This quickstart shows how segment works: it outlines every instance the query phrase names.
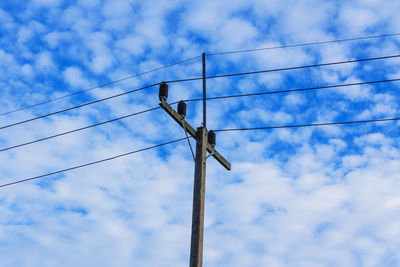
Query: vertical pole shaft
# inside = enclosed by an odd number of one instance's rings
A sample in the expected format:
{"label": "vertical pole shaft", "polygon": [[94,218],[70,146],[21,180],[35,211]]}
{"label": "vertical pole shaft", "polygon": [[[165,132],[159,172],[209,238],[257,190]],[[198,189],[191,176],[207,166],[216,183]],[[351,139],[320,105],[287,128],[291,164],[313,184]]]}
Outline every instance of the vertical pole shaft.
{"label": "vertical pole shaft", "polygon": [[202,53],[202,64],[203,82],[203,126],[206,127],[206,58],[205,53]]}
{"label": "vertical pole shaft", "polygon": [[204,208],[205,200],[206,166],[206,137],[207,131],[204,126],[197,128],[196,136],[196,160],[195,164],[194,185],[193,203],[192,222],[191,247],[190,254],[190,267],[202,267],[203,249],[204,225]]}

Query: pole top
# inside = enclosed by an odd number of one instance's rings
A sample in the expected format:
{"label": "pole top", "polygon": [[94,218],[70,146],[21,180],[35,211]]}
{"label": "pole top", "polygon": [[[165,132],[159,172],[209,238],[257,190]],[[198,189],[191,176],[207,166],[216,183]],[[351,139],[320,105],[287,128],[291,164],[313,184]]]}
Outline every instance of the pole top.
{"label": "pole top", "polygon": [[202,64],[203,82],[203,126],[206,127],[206,59],[204,51],[202,54]]}

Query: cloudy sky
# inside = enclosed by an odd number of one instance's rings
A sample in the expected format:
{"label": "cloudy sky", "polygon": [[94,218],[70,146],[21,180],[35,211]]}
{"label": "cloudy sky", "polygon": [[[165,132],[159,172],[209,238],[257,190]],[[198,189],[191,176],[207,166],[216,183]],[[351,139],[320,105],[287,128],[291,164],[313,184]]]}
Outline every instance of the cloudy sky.
{"label": "cloudy sky", "polygon": [[[240,53],[214,55],[222,52],[400,33],[400,2],[377,0],[342,1],[294,0],[147,1],[125,0],[4,0],[0,5],[0,185],[111,157],[184,137],[184,131],[161,109],[13,149],[6,148],[120,117],[159,106],[157,86],[12,127],[4,126],[160,82],[201,76],[201,52],[207,53],[207,75],[218,75],[396,55],[400,54],[400,35],[351,41]],[[218,133],[216,147],[233,165],[229,172],[212,158],[208,159],[205,221],[204,266],[400,266],[400,122],[391,122]],[[194,163],[187,141],[177,143],[44,178],[0,188],[0,266],[188,266],[189,256]],[[207,102],[207,129],[260,127],[390,118],[399,118],[399,83],[390,82],[307,91],[215,100]],[[207,80],[208,96],[220,96],[387,80],[400,78],[400,58],[355,63]],[[170,83],[168,102],[201,97],[202,81]],[[188,121],[195,127],[200,126],[202,117],[201,102],[188,102]],[[16,112],[6,113],[61,97],[127,77],[132,78]],[[133,76],[187,59],[192,60],[138,76]]]}

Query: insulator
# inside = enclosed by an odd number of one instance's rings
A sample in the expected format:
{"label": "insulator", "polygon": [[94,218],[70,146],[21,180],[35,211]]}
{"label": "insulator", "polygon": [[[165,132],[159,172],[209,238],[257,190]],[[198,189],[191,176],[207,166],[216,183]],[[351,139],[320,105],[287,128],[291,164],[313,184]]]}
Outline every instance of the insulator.
{"label": "insulator", "polygon": [[182,116],[184,119],[186,115],[186,110],[187,106],[185,102],[184,101],[180,101],[178,104],[178,114]]}
{"label": "insulator", "polygon": [[168,84],[164,82],[162,82],[159,87],[159,97],[160,101],[165,100],[168,98]]}
{"label": "insulator", "polygon": [[210,130],[208,133],[207,138],[208,143],[214,147],[216,144],[216,135],[214,131]]}

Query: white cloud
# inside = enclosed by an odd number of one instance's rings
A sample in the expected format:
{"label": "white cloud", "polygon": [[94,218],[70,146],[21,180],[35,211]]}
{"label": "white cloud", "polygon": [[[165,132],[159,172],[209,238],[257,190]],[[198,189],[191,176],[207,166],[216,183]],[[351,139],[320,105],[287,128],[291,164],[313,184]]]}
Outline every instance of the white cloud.
{"label": "white cloud", "polygon": [[130,52],[131,54],[136,55],[141,55],[144,51],[144,42],[143,38],[135,36],[130,36],[126,38],[118,41],[117,44],[117,45],[126,50]]}
{"label": "white cloud", "polygon": [[24,64],[26,65],[23,65],[21,69],[21,73],[28,78],[32,78],[34,76],[34,72],[32,68],[29,64]]}
{"label": "white cloud", "polygon": [[[371,98],[371,87],[367,85],[354,85],[356,86],[344,87],[338,88],[336,91],[342,94],[346,97],[353,101],[362,101],[366,99]],[[359,83],[364,81],[350,77],[343,82],[343,84]]]}
{"label": "white cloud", "polygon": [[66,81],[67,82],[71,85],[75,87],[86,87],[88,86],[88,82],[84,77],[84,75],[80,69],[76,67],[68,67],[68,68],[64,70],[63,74]]}
{"label": "white cloud", "polygon": [[102,8],[102,10],[103,14],[107,17],[118,17],[128,15],[130,15],[132,11],[131,5],[131,1],[121,0],[112,1],[108,0],[107,2],[106,0]]}
{"label": "white cloud", "polygon": [[47,42],[50,47],[51,48],[55,48],[59,46],[61,41],[67,39],[67,34],[65,33],[54,31],[56,32],[51,32],[47,34],[44,36],[44,40]]}
{"label": "white cloud", "polygon": [[33,33],[32,29],[29,28],[25,26],[24,26],[20,28],[18,32],[18,40],[20,43],[24,43],[28,41],[33,37]]}
{"label": "white cloud", "polygon": [[364,32],[377,23],[378,17],[374,11],[358,7],[344,6],[340,13],[340,16],[343,22],[347,26],[350,33],[357,34]]}
{"label": "white cloud", "polygon": [[90,64],[91,69],[96,73],[102,73],[112,66],[113,60],[113,56],[111,51],[106,44],[110,41],[110,37],[106,34],[99,32],[95,32],[89,36],[88,40],[88,47],[90,50],[91,55]]}
{"label": "white cloud", "polygon": [[[204,266],[392,266],[400,262],[398,177],[400,158],[397,123],[377,124],[218,133],[217,149],[232,162],[233,170],[227,173],[213,158],[208,159]],[[36,101],[43,101],[115,79],[121,78],[207,52],[274,46],[357,36],[373,31],[385,33],[399,24],[396,3],[383,5],[377,1],[340,2],[302,1],[205,1],[201,2],[167,1],[78,1],[73,4],[59,1],[35,0],[25,6],[0,12],[3,32],[0,54],[0,85],[4,93],[2,111],[7,107],[19,108]],[[3,188],[0,204],[0,252],[3,266],[187,266],[189,257],[193,171],[193,162],[187,142],[182,142],[58,175]],[[384,92],[376,85],[291,94],[279,94],[208,101],[208,127],[213,129],[280,125],[397,116],[398,96],[395,83]],[[113,156],[185,136],[182,130],[162,109],[5,152],[0,152],[0,183],[16,180]],[[290,48],[207,58],[207,74],[213,75],[292,66],[378,55],[398,51],[398,42],[381,40]],[[394,75],[397,63],[393,60],[389,69],[385,63],[311,69],[207,80],[208,95],[214,96],[320,86],[329,83],[356,82]],[[0,130],[0,149],[132,113],[158,105],[157,86],[145,90],[18,126]],[[1,126],[165,80],[201,76],[201,63],[199,59],[83,94],[1,117]],[[201,96],[201,81],[170,84],[170,101]],[[189,102],[187,120],[195,127],[201,125],[201,102]],[[12,25],[23,16],[24,20],[11,32]],[[56,91],[50,89],[60,84],[66,85]]]}
{"label": "white cloud", "polygon": [[54,7],[60,5],[61,1],[59,0],[32,0],[33,4],[38,6],[41,7]]}
{"label": "white cloud", "polygon": [[214,37],[216,40],[220,39],[220,47],[223,47],[225,50],[235,48],[235,49],[243,47],[247,47],[248,43],[253,43],[253,41],[257,36],[257,29],[248,22],[237,18],[226,20],[222,24],[220,29],[218,29],[219,33],[218,35]]}
{"label": "white cloud", "polygon": [[70,7],[64,11],[63,12],[61,19],[64,24],[65,22],[65,25],[72,25],[81,19],[84,15],[84,14],[81,8],[76,6],[71,6],[73,7]]}
{"label": "white cloud", "polygon": [[99,7],[100,3],[100,0],[78,0],[79,3],[84,7],[88,8],[92,8]]}
{"label": "white cloud", "polygon": [[44,51],[37,55],[35,62],[35,66],[38,70],[43,71],[50,71],[55,70],[55,65],[52,58],[52,54],[48,51]]}
{"label": "white cloud", "polygon": [[301,105],[305,103],[305,99],[302,95],[296,94],[291,94],[286,96],[285,97],[285,103],[288,105],[292,106],[296,106]]}
{"label": "white cloud", "polygon": [[3,27],[7,25],[4,24],[12,23],[13,21],[13,19],[11,15],[3,9],[0,9],[0,19],[3,25],[2,25]]}

